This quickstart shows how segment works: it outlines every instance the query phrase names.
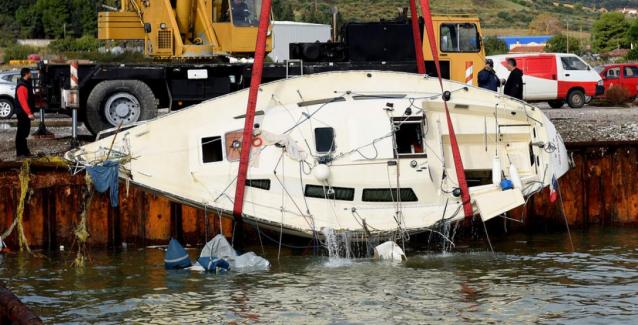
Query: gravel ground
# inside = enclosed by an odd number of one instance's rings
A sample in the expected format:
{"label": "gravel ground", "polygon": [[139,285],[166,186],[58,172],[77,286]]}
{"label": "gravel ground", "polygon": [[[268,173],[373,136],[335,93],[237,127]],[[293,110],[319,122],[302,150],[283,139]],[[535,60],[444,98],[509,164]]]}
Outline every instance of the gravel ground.
{"label": "gravel ground", "polygon": [[[553,122],[566,142],[592,142],[623,141],[638,141],[638,107],[627,108],[613,107],[595,107],[587,106],[581,109],[570,109],[565,107],[561,109],[551,109],[545,104],[538,105]],[[29,137],[29,145],[33,155],[41,155],[62,154],[70,148],[71,140],[71,120],[65,115],[49,115],[47,119],[47,126],[49,131],[55,133],[55,139],[37,139],[33,137]],[[15,160],[15,153],[14,140],[16,129],[16,120],[0,121],[0,161],[6,161]],[[81,141],[91,141],[91,134],[81,125],[78,131]],[[32,133],[37,130],[38,120],[33,122]]]}
{"label": "gravel ground", "polygon": [[581,109],[572,109],[568,108],[556,109],[546,108],[539,105],[547,116],[553,121],[558,131],[566,142],[601,142],[634,141],[638,140],[638,107],[623,108],[619,107],[585,107]]}
{"label": "gravel ground", "polygon": [[[28,139],[29,147],[33,155],[62,155],[71,148],[71,138],[72,132],[71,123],[71,119],[65,116],[54,116],[47,119],[47,130],[51,132],[55,135],[55,139],[37,139],[32,136]],[[0,120],[0,161],[8,161],[15,160],[15,147],[16,120]],[[91,134],[81,125],[78,130],[79,139],[84,142],[91,141]],[[32,134],[36,131],[40,121],[37,120],[32,122]]]}

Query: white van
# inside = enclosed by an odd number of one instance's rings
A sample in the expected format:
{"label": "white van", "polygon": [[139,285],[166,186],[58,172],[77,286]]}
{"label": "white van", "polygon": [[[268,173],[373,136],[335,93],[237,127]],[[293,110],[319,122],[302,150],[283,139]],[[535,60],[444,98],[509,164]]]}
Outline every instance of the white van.
{"label": "white van", "polygon": [[513,57],[517,62],[517,67],[522,70],[524,75],[523,79],[524,83],[523,91],[524,100],[531,102],[547,101],[552,108],[560,108],[566,103],[573,108],[582,108],[587,101],[587,97],[595,97],[604,93],[603,82],[599,74],[579,57],[573,54],[553,53],[539,53],[535,54],[508,54],[487,57],[494,61],[495,71],[498,77],[506,80],[510,73],[506,68],[506,60]]}

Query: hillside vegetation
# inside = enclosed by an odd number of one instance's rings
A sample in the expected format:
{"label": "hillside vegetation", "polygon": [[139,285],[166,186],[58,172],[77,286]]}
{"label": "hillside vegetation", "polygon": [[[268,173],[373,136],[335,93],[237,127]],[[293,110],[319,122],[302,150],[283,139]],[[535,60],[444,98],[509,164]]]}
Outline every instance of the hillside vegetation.
{"label": "hillside vegetation", "polygon": [[[51,38],[95,36],[96,28],[97,11],[104,4],[111,6],[116,4],[116,0],[0,0],[0,42],[7,44],[13,43],[16,38]],[[431,0],[433,11],[437,14],[471,14],[480,16],[484,29],[501,29],[505,28],[524,31],[535,17],[546,12],[555,15],[565,24],[569,23],[573,30],[581,30],[588,31],[598,15],[591,8],[595,2],[599,8],[601,4],[617,7],[625,6],[636,1],[609,0],[581,1],[576,0]],[[339,21],[375,21],[396,18],[401,7],[408,7],[408,0],[274,0],[275,7],[283,10],[274,10],[278,18],[327,23],[331,21],[331,9],[336,6],[339,11]]]}
{"label": "hillside vegetation", "polygon": [[[583,47],[589,47],[590,34],[593,24],[600,16],[598,10],[603,6],[609,6],[609,10],[630,5],[638,1],[606,0],[582,1],[578,0],[431,0],[433,12],[438,15],[455,15],[462,14],[479,16],[485,36],[524,34],[540,34],[557,35],[562,33],[583,40]],[[101,43],[95,39],[97,27],[97,13],[106,5],[112,7],[117,6],[118,0],[0,0],[0,48],[5,47],[5,59],[23,58],[25,53],[33,53],[35,49],[15,45],[17,38],[35,38],[58,39],[46,50],[37,50],[41,53],[95,53]],[[331,24],[332,20],[332,10],[338,8],[338,25],[352,21],[375,21],[393,19],[398,16],[402,9],[409,6],[409,0],[273,0],[273,11],[275,20],[291,20]],[[617,42],[617,46],[625,46],[627,42]]]}
{"label": "hillside vegetation", "polygon": [[[559,2],[551,0],[432,0],[431,3],[434,14],[465,14],[478,15],[481,19],[483,27],[489,29],[506,28],[520,31],[526,29],[531,21],[537,16],[543,14],[551,14],[557,16],[564,24],[569,23],[574,30],[588,31],[599,15],[592,8],[584,4],[592,1],[563,1]],[[381,19],[393,19],[398,13],[400,8],[409,6],[407,0],[290,0],[285,2],[291,6],[297,20],[303,20],[303,18],[320,18],[316,21],[326,21],[329,17],[330,8],[334,6],[338,8],[342,21],[373,21]],[[324,13],[319,17],[308,17],[307,12],[315,9],[315,3],[319,12]]]}

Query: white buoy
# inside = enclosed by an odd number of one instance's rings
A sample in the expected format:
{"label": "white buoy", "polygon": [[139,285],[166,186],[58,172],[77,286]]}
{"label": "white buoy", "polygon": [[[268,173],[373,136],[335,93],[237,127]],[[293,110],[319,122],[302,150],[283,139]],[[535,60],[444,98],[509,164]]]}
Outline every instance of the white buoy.
{"label": "white buoy", "polygon": [[374,258],[380,260],[387,260],[399,262],[403,261],[404,259],[407,260],[405,254],[399,245],[392,241],[388,241],[379,245],[374,248]]}
{"label": "white buoy", "polygon": [[330,169],[327,165],[323,164],[318,164],[320,165],[315,166],[312,171],[313,176],[319,181],[322,182],[328,181],[328,180],[330,176]]}
{"label": "white buoy", "polygon": [[509,170],[510,176],[510,178],[514,187],[514,188],[522,190],[523,186],[522,187],[522,182],[519,176],[516,168],[514,164],[510,164]]}
{"label": "white buoy", "polygon": [[500,185],[502,178],[502,170],[501,161],[499,157],[495,156],[493,160],[492,167],[492,181],[494,185]]}

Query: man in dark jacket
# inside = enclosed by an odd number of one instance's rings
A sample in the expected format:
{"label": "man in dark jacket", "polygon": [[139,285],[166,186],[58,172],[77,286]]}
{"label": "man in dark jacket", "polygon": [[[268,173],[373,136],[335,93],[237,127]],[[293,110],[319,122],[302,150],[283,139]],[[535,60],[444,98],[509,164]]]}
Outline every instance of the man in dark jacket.
{"label": "man in dark jacket", "polygon": [[251,14],[248,6],[244,0],[233,0],[232,5],[233,23],[237,26],[244,26],[250,23],[249,19]]}
{"label": "man in dark jacket", "polygon": [[504,89],[504,94],[521,100],[523,99],[523,72],[517,68],[517,64],[515,58],[508,58],[507,61],[506,68],[511,72],[505,84]]}
{"label": "man in dark jacket", "polygon": [[481,88],[488,89],[496,92],[500,85],[500,81],[494,71],[494,65],[493,60],[487,58],[486,62],[486,66],[478,74],[478,86]]}
{"label": "man in dark jacket", "polygon": [[18,120],[16,138],[16,154],[18,158],[22,158],[32,156],[27,144],[27,138],[30,134],[31,122],[34,118],[33,111],[35,108],[35,101],[31,78],[31,71],[27,68],[23,68],[21,71],[21,78],[18,80],[15,95],[18,109],[16,113]]}

